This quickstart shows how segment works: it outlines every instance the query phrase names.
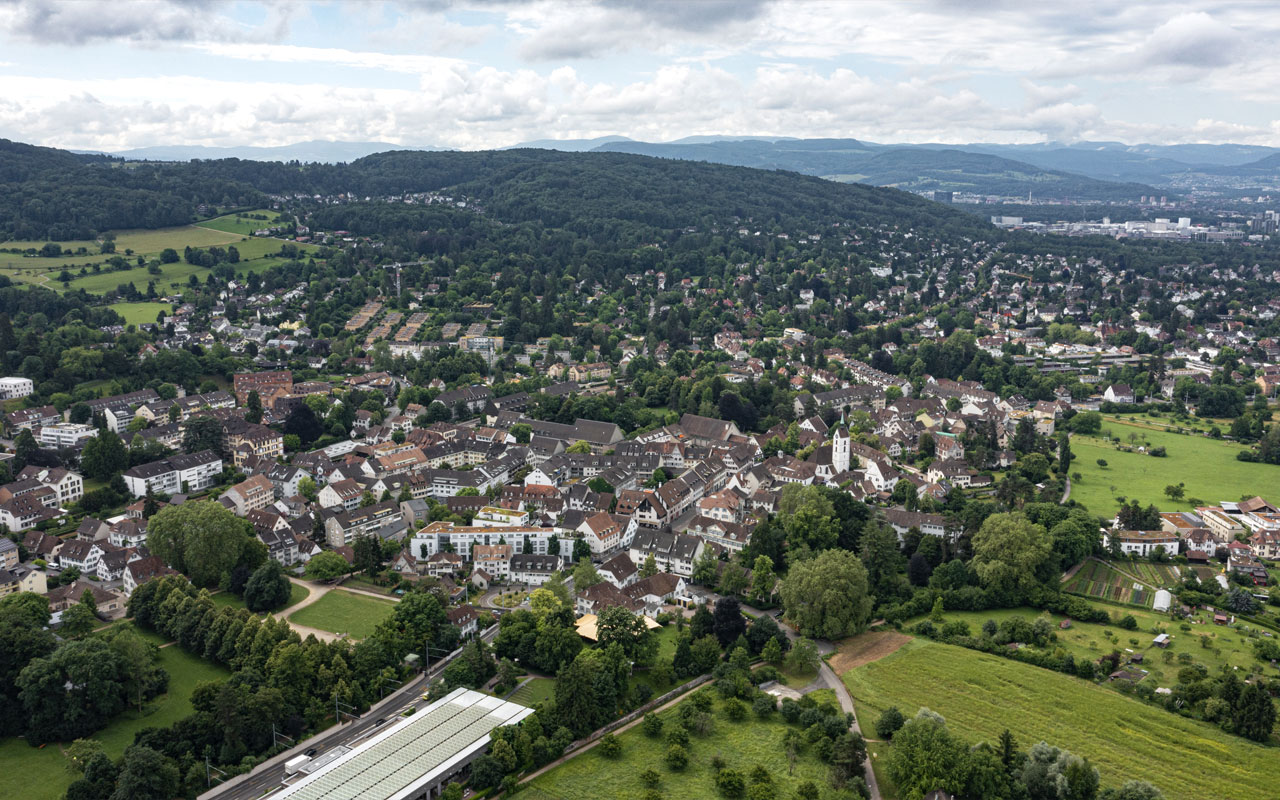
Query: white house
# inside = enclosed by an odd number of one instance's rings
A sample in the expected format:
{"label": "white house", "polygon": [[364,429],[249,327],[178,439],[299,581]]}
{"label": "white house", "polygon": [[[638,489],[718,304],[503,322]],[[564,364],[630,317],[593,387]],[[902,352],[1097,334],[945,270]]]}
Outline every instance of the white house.
{"label": "white house", "polygon": [[1113,540],[1117,541],[1121,552],[1142,557],[1147,557],[1155,553],[1158,547],[1163,547],[1165,553],[1171,557],[1179,554],[1181,542],[1177,535],[1163,531],[1126,531],[1102,529],[1104,547],[1111,548]]}

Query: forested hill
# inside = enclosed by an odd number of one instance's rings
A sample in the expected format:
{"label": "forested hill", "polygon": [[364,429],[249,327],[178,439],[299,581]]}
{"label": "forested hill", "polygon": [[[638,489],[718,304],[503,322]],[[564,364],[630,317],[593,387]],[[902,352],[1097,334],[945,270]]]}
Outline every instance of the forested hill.
{"label": "forested hill", "polygon": [[783,140],[773,141],[726,141],[690,144],[667,143],[661,144],[628,141],[605,143],[597,151],[636,153],[660,157],[799,171],[803,173],[882,186],[893,186],[916,190],[949,190],[1020,197],[1029,191],[1038,196],[1103,201],[1136,199],[1142,195],[1156,193],[1152,187],[1137,183],[1122,183],[1098,179],[989,154],[966,150],[929,147],[894,147],[864,143],[851,139]]}
{"label": "forested hill", "polygon": [[188,173],[170,166],[121,162],[97,156],[82,156],[55,149],[28,145],[0,139],[0,239],[68,240],[90,238],[94,233],[110,229],[163,227],[191,222],[199,203],[230,205],[251,204],[259,192],[221,176],[192,181]]}
{"label": "forested hill", "polygon": [[83,239],[106,229],[158,227],[191,222],[198,205],[249,206],[263,201],[262,194],[351,195],[360,198],[387,198],[412,193],[436,192],[459,195],[479,204],[487,217],[498,221],[570,228],[622,220],[659,232],[710,223],[789,228],[801,223],[812,230],[838,223],[865,226],[931,227],[939,232],[988,237],[991,229],[971,216],[901,191],[837,183],[799,174],[613,153],[568,153],[533,149],[471,152],[387,152],[338,165],[245,161],[234,159],[173,163],[139,163],[78,156],[61,151],[0,141],[0,239]]}

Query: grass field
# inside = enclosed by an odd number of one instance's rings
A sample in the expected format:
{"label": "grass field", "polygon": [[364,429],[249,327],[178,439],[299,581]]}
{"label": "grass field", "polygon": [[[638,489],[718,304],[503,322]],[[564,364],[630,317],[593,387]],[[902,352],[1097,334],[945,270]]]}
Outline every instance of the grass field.
{"label": "grass field", "polygon": [[[284,261],[276,256],[283,241],[271,238],[249,238],[247,234],[263,225],[262,220],[252,227],[232,216],[215,219],[201,224],[154,230],[117,231],[116,254],[99,254],[99,242],[78,241],[58,243],[72,252],[55,258],[31,257],[13,253],[0,253],[0,272],[16,282],[33,283],[61,291],[62,285],[57,279],[64,268],[75,276],[70,285],[94,293],[104,293],[130,281],[141,291],[153,279],[158,289],[166,291],[184,285],[192,274],[202,279],[209,269],[180,262],[163,266],[160,276],[150,275],[144,266],[122,271],[78,274],[80,268],[104,263],[117,254],[132,262],[139,254],[150,259],[168,247],[180,252],[187,246],[200,247],[235,245],[242,259],[235,267],[238,275],[263,271]],[[0,242],[0,248],[41,249],[45,242]],[[76,255],[74,250],[85,247],[88,253]],[[311,245],[297,245],[303,249],[310,249]],[[154,312],[147,321],[154,321]]]}
{"label": "grass field", "polygon": [[551,678],[535,677],[526,684],[513,693],[508,699],[527,707],[534,707],[540,702],[554,696],[555,680]]}
{"label": "grass field", "polygon": [[267,218],[263,220],[252,219],[234,214],[230,214],[197,223],[197,227],[209,228],[220,231],[242,235],[249,235],[258,230],[270,227],[280,216],[278,212],[262,209],[244,213],[258,215],[263,215]]}
{"label": "grass field", "polygon": [[1024,749],[1042,740],[1087,757],[1100,771],[1104,785],[1118,785],[1128,779],[1145,779],[1159,786],[1167,800],[1249,800],[1274,793],[1278,751],[1230,735],[1209,724],[1189,720],[1076,678],[974,651],[916,639],[886,658],[849,671],[843,676],[862,718],[874,721],[888,706],[896,706],[909,716],[925,706],[943,715],[952,731],[972,743],[995,740],[1008,727]]}
{"label": "grass field", "polygon": [[1098,560],[1090,559],[1084,563],[1072,578],[1062,586],[1065,591],[1119,603],[1130,604],[1150,608],[1154,598],[1154,587],[1144,585],[1108,564]]}
{"label": "grass field", "polygon": [[314,603],[290,615],[289,619],[299,624],[335,633],[344,633],[354,638],[360,639],[369,636],[378,624],[391,613],[394,603],[335,589]]}
{"label": "grass field", "polygon": [[[108,755],[117,759],[133,741],[135,733],[147,727],[165,727],[190,714],[192,710],[190,699],[195,686],[200,682],[225,678],[230,674],[226,669],[186,653],[175,645],[160,649],[160,664],[168,671],[170,678],[167,693],[149,702],[142,712],[127,710],[113,720],[111,724],[91,737],[102,742]],[[59,800],[73,778],[65,769],[65,761],[57,744],[50,744],[42,749],[29,747],[22,739],[11,738],[0,741],[0,797],[36,800]],[[149,641],[159,642],[159,638],[150,633],[139,631]]]}
{"label": "grass field", "polygon": [[[650,767],[661,775],[660,791],[668,798],[719,798],[710,761],[716,754],[724,759],[729,767],[740,771],[746,776],[757,763],[770,771],[778,798],[792,798],[801,781],[811,780],[821,786],[826,785],[827,766],[819,761],[810,748],[796,760],[794,774],[789,776],[787,762],[781,741],[787,726],[775,714],[772,720],[763,723],[752,715],[745,721],[733,724],[725,718],[718,700],[714,711],[715,728],[707,737],[691,735],[688,767],[681,772],[670,771],[660,757],[667,747],[664,741],[647,738],[637,726],[619,736],[623,750],[616,760],[606,759],[594,749],[581,754],[529,783],[519,796],[531,800],[596,800],[600,798],[639,799],[644,791],[638,775]],[[667,729],[677,724],[674,709],[660,714]]]}
{"label": "grass field", "polygon": [[[1146,429],[1130,423],[1107,421],[1102,427],[1121,439],[1124,446],[1129,446],[1128,434],[1139,436],[1134,444],[1151,447],[1164,446],[1168,457],[1158,458],[1136,452],[1123,452],[1101,438],[1076,435],[1071,438],[1071,448],[1075,456],[1071,470],[1081,474],[1081,481],[1072,480],[1071,499],[1078,501],[1096,515],[1113,515],[1118,507],[1118,498],[1137,499],[1144,505],[1153,504],[1162,510],[1190,510],[1192,497],[1213,504],[1221,500],[1235,501],[1244,496],[1275,494],[1280,482],[1280,466],[1237,461],[1235,456],[1243,447],[1239,444],[1193,435],[1186,435]],[[1185,497],[1179,501],[1169,500],[1164,493],[1165,486],[1184,483]],[[1100,458],[1109,465],[1104,468],[1096,463]]]}
{"label": "grass field", "polygon": [[[1166,614],[1127,608],[1107,609],[1118,616],[1131,615],[1138,621],[1138,629],[1130,631],[1116,625],[1087,623],[1072,620],[1069,630],[1057,627],[1065,618],[1060,615],[1049,615],[1057,638],[1047,649],[1063,648],[1078,660],[1094,660],[1114,650],[1125,653],[1130,650],[1144,654],[1143,668],[1151,672],[1144,680],[1155,686],[1171,687],[1176,681],[1177,670],[1183,666],[1176,660],[1181,653],[1189,653],[1194,663],[1204,664],[1211,674],[1218,674],[1222,667],[1240,668],[1242,677],[1258,667],[1252,644],[1259,630],[1247,623],[1240,623],[1235,628],[1214,625],[1208,612],[1198,612],[1186,623],[1173,623]],[[944,621],[957,620],[967,622],[973,635],[979,633],[982,624],[990,618],[998,622],[1015,616],[1032,622],[1043,612],[1028,608],[967,612],[945,612]],[[1172,643],[1163,651],[1151,644],[1157,629],[1169,634]],[[1270,678],[1280,677],[1280,672],[1268,665],[1262,670]],[[1208,646],[1202,646],[1200,636],[1208,637]],[[1170,663],[1165,662],[1165,652],[1170,653]]]}
{"label": "grass field", "polygon": [[[275,612],[282,611],[298,604],[308,597],[310,593],[307,588],[295,583],[290,583],[290,595],[286,603],[279,608],[271,610]],[[229,592],[223,591],[210,596],[215,605],[239,608],[245,607],[244,600]]]}
{"label": "grass field", "polygon": [[109,307],[124,317],[126,324],[132,324],[155,323],[159,312],[163,311],[167,316],[171,314],[173,309],[172,304],[157,302],[147,302],[125,303],[113,303]]}

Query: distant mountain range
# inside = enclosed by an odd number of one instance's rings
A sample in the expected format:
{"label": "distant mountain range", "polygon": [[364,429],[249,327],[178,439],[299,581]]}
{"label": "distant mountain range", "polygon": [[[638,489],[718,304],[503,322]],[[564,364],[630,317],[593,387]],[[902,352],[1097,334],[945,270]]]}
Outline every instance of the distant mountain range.
{"label": "distant mountain range", "polygon": [[[791,171],[843,181],[889,186],[915,191],[937,190],[1061,200],[1126,201],[1145,195],[1173,195],[1168,188],[1176,179],[1181,185],[1196,174],[1271,185],[1280,178],[1280,148],[1233,144],[1131,145],[1115,142],[1046,143],[1014,145],[983,143],[952,145],[935,143],[885,144],[853,139],[804,139],[781,137],[698,135],[667,142],[644,142],[617,135],[583,139],[538,139],[503,149],[527,148],[573,152],[621,152],[655,157]],[[315,163],[348,163],[365,156],[390,151],[440,151],[448,148],[397,145],[383,142],[311,141],[276,147],[159,146],[108,154],[132,160],[171,161],[231,158],[259,161],[297,161]]]}
{"label": "distant mountain range", "polygon": [[78,150],[72,152],[91,155],[104,154],[126,159],[170,162],[200,159],[215,159],[236,158],[244,160],[319,163],[345,163],[376,153],[401,150],[420,151],[439,151],[449,149],[429,146],[409,146],[380,142],[351,142],[314,140],[281,146],[267,147],[246,146],[232,147],[185,146],[184,145],[147,147],[108,153]]}

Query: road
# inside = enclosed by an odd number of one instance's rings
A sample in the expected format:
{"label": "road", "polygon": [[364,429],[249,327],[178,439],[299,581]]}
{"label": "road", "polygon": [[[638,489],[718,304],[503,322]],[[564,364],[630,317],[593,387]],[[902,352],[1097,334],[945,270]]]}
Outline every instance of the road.
{"label": "road", "polygon": [[[290,759],[312,748],[322,753],[340,744],[350,745],[364,738],[377,728],[379,719],[390,721],[411,705],[419,712],[429,704],[421,698],[430,680],[437,678],[451,659],[447,658],[433,664],[428,674],[419,676],[378,703],[358,719],[344,722],[310,738],[302,740],[295,746],[275,756],[245,775],[238,776],[200,795],[201,800],[253,800],[280,786],[285,777],[284,765]],[[481,636],[487,642],[491,642],[499,629],[495,624]]]}

